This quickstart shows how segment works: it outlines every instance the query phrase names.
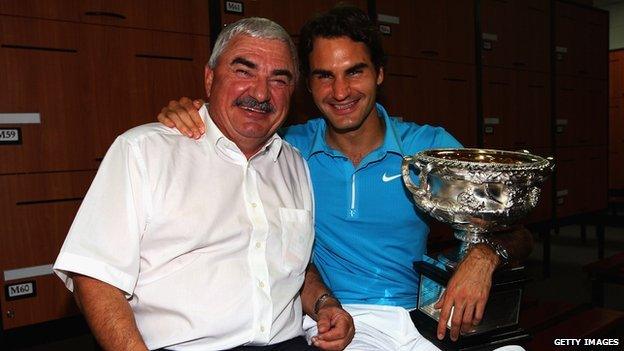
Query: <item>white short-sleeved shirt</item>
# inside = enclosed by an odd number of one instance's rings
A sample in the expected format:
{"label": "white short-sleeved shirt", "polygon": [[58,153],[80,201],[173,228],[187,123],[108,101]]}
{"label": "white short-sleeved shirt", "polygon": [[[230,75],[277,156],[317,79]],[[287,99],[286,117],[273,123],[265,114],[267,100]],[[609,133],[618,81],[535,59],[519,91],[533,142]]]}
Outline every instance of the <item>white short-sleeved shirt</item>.
{"label": "white short-sleeved shirt", "polygon": [[164,347],[176,350],[202,350],[225,349],[244,344],[261,345],[277,343],[302,334],[302,311],[299,293],[313,242],[313,201],[308,169],[297,150],[277,136],[272,137],[258,153],[248,160],[233,142],[227,139],[214,124],[205,106],[199,111],[207,126],[207,134],[199,140],[190,139],[176,131],[155,123],[136,127],[118,137],[109,150],[80,208],[53,268],[71,291],[74,287],[69,272],[90,276],[113,285],[126,293],[139,329],[149,349]]}

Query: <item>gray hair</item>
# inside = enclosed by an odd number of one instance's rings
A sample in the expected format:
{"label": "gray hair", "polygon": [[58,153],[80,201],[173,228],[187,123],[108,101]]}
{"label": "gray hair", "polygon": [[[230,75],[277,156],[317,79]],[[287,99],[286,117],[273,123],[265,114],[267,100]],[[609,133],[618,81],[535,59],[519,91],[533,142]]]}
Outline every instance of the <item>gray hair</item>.
{"label": "gray hair", "polygon": [[225,27],[218,36],[212,52],[208,62],[208,66],[213,69],[216,67],[219,58],[232,39],[238,35],[246,35],[255,38],[277,40],[281,41],[288,46],[292,59],[295,82],[299,76],[298,67],[298,61],[297,50],[290,36],[282,26],[266,18],[254,17],[242,19]]}

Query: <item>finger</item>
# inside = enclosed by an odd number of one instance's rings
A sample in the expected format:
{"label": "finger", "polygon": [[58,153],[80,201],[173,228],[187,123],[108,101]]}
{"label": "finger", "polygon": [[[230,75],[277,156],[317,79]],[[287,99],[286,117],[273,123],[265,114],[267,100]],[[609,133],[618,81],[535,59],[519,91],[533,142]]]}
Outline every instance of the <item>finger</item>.
{"label": "finger", "polygon": [[180,117],[181,120],[185,125],[188,128],[192,131],[194,139],[198,139],[204,132],[202,129],[204,128],[203,122],[192,100],[186,97],[182,97],[177,103],[172,106]]}
{"label": "finger", "polygon": [[463,334],[468,333],[473,330],[473,321],[475,306],[473,305],[467,305],[464,311],[463,316],[461,323],[461,329],[460,329]]}
{"label": "finger", "polygon": [[349,344],[341,340],[327,341],[317,339],[315,340],[314,340],[312,344],[316,347],[323,350],[333,351],[337,351],[342,350]]}
{"label": "finger", "polygon": [[193,104],[196,109],[200,109],[205,103],[202,99],[195,99],[197,100],[193,100]]}
{"label": "finger", "polygon": [[446,301],[448,302],[445,302],[441,309],[438,325],[437,330],[437,336],[439,340],[443,339],[446,333],[447,325],[448,320],[451,313],[452,303],[451,301]]}
{"label": "finger", "polygon": [[324,313],[320,313],[318,316],[317,322],[317,326],[318,334],[323,334],[327,332],[331,329],[331,320],[328,314]]}
{"label": "finger", "polygon": [[439,299],[434,306],[435,309],[440,309],[443,305],[445,297],[446,290],[444,290],[440,296]]}
{"label": "finger", "polygon": [[166,114],[168,110],[167,107],[164,107],[158,115],[157,118],[158,121],[163,124],[170,128],[174,128],[176,126],[175,125],[172,120],[167,117]]}
{"label": "finger", "polygon": [[480,301],[476,303],[475,310],[473,321],[473,325],[476,326],[480,324],[483,318],[484,310],[485,310],[486,302]]}
{"label": "finger", "polygon": [[461,324],[463,317],[465,306],[461,305],[462,306],[458,306],[457,303],[454,307],[453,313],[451,319],[451,329],[450,334],[451,340],[455,341],[458,339],[460,330]]}
{"label": "finger", "polygon": [[168,120],[169,119],[173,124],[176,129],[181,133],[190,137],[193,137],[193,133],[182,120],[180,116],[176,111],[175,105],[172,105],[172,103],[177,104],[177,102],[172,100],[167,107],[163,108],[162,112]]}

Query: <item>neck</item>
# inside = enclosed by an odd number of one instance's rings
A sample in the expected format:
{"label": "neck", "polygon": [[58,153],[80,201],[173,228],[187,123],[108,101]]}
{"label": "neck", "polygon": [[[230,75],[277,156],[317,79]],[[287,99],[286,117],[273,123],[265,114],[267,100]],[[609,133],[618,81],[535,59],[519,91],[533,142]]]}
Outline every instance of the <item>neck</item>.
{"label": "neck", "polygon": [[326,134],[326,141],[329,146],[340,151],[349,158],[356,167],[364,157],[377,148],[382,145],[384,138],[385,130],[385,126],[382,120],[376,112],[367,117],[360,127],[354,130],[346,131],[334,130],[330,124]]}

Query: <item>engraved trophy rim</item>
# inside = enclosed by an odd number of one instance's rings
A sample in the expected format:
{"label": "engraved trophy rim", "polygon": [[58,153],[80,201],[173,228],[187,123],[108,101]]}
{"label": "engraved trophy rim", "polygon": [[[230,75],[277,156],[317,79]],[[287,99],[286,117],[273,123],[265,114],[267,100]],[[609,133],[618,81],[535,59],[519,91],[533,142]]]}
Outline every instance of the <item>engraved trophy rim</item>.
{"label": "engraved trophy rim", "polygon": [[[439,148],[426,150],[419,152],[413,156],[415,160],[426,163],[430,163],[445,167],[461,168],[467,171],[474,170],[518,171],[539,171],[550,170],[554,164],[549,159],[536,155],[532,154],[527,151],[512,151],[492,149],[474,148]],[[485,159],[474,161],[453,159],[445,157],[456,156],[480,156]],[[514,162],[495,162],[502,157],[512,160]],[[484,158],[490,158],[488,161]]]}

